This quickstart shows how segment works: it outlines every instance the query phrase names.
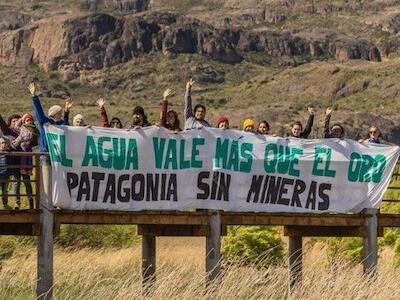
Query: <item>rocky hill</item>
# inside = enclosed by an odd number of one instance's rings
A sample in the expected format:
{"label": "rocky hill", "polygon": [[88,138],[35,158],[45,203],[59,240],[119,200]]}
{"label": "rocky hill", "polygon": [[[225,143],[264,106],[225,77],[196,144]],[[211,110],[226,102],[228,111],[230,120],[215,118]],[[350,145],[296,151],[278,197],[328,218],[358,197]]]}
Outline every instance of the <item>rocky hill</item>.
{"label": "rocky hill", "polygon": [[321,135],[324,107],[334,105],[338,111],[334,118],[344,123],[351,137],[360,138],[370,124],[377,124],[385,133],[385,138],[400,144],[400,95],[399,70],[400,60],[400,1],[390,0],[363,1],[249,0],[245,1],[227,0],[137,0],[39,1],[29,2],[0,0],[0,89],[5,92],[0,94],[1,112],[5,114],[15,109],[16,100],[21,109],[30,110],[30,104],[25,92],[25,84],[32,79],[40,82],[46,102],[52,103],[69,94],[75,97],[75,110],[84,113],[92,123],[96,124],[98,116],[93,106],[97,97],[107,97],[110,113],[121,115],[128,121],[130,108],[139,102],[148,109],[151,118],[156,122],[163,88],[171,87],[177,90],[172,102],[177,110],[182,110],[182,97],[185,81],[192,75],[198,83],[195,99],[208,105],[211,120],[221,113],[229,115],[234,125],[240,125],[244,116],[270,120],[276,133],[283,134],[293,119],[305,120],[305,107],[311,103],[319,109],[319,118],[313,133],[316,138]]}

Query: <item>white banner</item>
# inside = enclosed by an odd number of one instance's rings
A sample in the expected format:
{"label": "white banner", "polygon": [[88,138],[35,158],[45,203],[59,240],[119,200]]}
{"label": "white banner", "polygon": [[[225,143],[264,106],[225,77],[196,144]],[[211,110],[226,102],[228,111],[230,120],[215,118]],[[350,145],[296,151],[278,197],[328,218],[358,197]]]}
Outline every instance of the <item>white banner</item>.
{"label": "white banner", "polygon": [[163,128],[149,127],[138,130],[130,130],[103,128],[61,127],[49,125],[46,129],[53,174],[53,201],[55,206],[66,209],[81,210],[110,210],[129,211],[152,210],[182,210],[205,209],[248,212],[274,212],[337,213],[358,212],[365,208],[378,208],[389,183],[399,155],[399,147],[371,144],[364,145],[351,140],[326,139],[310,140],[265,136],[233,130],[223,130],[212,128],[186,131],[175,134]]}

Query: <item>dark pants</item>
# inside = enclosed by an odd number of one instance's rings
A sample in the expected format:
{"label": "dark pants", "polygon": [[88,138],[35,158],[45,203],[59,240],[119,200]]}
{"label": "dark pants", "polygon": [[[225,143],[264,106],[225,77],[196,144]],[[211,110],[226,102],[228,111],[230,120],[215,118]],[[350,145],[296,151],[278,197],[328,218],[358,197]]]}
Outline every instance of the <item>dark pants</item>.
{"label": "dark pants", "polygon": [[8,189],[9,181],[8,183],[9,177],[8,175],[0,175],[0,188],[2,195],[2,202],[4,207],[8,206]]}

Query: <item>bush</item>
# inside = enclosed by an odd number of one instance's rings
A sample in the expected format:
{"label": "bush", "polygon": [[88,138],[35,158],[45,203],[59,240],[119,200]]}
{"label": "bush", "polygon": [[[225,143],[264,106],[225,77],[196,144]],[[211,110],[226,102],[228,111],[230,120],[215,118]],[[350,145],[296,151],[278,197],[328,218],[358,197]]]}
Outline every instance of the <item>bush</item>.
{"label": "bush", "polygon": [[284,251],[283,242],[280,236],[278,229],[273,227],[254,226],[248,227],[242,227],[238,226],[230,229],[227,236],[226,236],[223,241],[222,253],[226,262],[246,264],[244,265],[254,264],[260,267],[264,267],[270,265],[275,265],[282,262],[284,255]]}
{"label": "bush", "polygon": [[362,255],[363,247],[363,243],[361,238],[351,237],[353,238],[331,238],[327,239],[328,253],[328,257],[330,261],[336,258],[344,258],[354,263],[361,263],[363,258],[363,253]]}
{"label": "bush", "polygon": [[74,248],[105,248],[109,247],[114,248],[123,248],[132,246],[139,241],[139,239],[136,234],[136,226],[110,225],[62,225],[59,237],[57,237],[57,244],[63,247]]}

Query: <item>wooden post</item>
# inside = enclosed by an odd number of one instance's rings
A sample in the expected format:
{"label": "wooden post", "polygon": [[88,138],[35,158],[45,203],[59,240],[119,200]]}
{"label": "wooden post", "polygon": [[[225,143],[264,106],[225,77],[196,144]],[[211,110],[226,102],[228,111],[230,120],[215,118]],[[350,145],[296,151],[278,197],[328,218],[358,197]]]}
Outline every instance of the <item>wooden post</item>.
{"label": "wooden post", "polygon": [[144,234],[146,235],[142,235],[142,279],[143,291],[145,295],[149,288],[154,284],[156,277],[155,273],[156,269],[156,236],[152,235]]}
{"label": "wooden post", "polygon": [[207,279],[207,283],[219,277],[221,266],[221,217],[219,213],[216,212],[209,216],[209,233],[206,237],[206,265]]}
{"label": "wooden post", "polygon": [[41,227],[40,234],[38,237],[38,259],[37,282],[37,298],[45,300],[52,299],[53,279],[53,222],[54,220],[52,198],[51,169],[50,161],[48,156],[41,156],[41,167],[40,198],[40,207],[41,211],[40,218]]}
{"label": "wooden post", "polygon": [[302,279],[302,236],[299,236],[289,236],[289,277],[290,275],[289,282],[289,292],[292,293],[297,286],[301,285]]}
{"label": "wooden post", "polygon": [[365,235],[363,238],[363,270],[364,274],[369,274],[373,275],[376,270],[378,259],[378,219],[377,215],[378,209],[365,209],[363,212],[371,216],[366,216],[365,223],[365,228],[366,230]]}

